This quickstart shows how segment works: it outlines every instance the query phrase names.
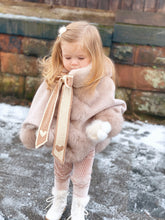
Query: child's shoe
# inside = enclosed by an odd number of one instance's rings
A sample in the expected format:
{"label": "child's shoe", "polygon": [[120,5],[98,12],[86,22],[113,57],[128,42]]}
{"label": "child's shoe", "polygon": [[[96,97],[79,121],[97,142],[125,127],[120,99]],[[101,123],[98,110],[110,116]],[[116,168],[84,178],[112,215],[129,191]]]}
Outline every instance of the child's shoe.
{"label": "child's shoe", "polygon": [[74,220],[85,220],[85,216],[88,215],[87,210],[86,212],[85,208],[89,201],[89,196],[85,197],[81,197],[73,196],[73,198],[71,210],[71,215],[69,219]]}
{"label": "child's shoe", "polygon": [[59,191],[57,189],[56,191],[54,187],[52,189],[52,195],[53,195],[51,200],[52,204],[46,215],[46,220],[60,220],[61,217],[64,211],[67,204],[67,191],[63,190]]}

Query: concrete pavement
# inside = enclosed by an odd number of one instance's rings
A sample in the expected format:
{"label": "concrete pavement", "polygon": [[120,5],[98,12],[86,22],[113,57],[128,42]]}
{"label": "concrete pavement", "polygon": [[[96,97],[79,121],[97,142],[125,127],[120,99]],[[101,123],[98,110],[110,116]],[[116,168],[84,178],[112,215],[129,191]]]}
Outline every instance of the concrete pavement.
{"label": "concrete pavement", "polygon": [[[93,170],[91,185],[89,194],[91,198],[87,208],[89,214],[87,218],[89,220],[161,220],[165,219],[165,157],[165,150],[163,153],[163,148],[165,144],[163,137],[165,130],[165,126],[158,126],[146,125],[140,122],[136,123],[130,123],[126,122],[122,131],[102,153],[96,155]],[[28,109],[24,107],[0,104],[0,189],[0,220],[40,220],[44,219],[46,203],[46,198],[51,196],[51,188],[53,184],[53,158],[51,155],[51,149],[46,148],[42,148],[38,150],[31,150],[25,149],[19,139],[18,134],[21,124],[27,113]],[[62,220],[66,219],[70,215],[71,197],[72,186],[71,185],[68,200],[68,205],[64,214]],[[148,143],[146,138],[151,138],[154,131],[158,131],[160,136],[151,147],[151,139]]]}

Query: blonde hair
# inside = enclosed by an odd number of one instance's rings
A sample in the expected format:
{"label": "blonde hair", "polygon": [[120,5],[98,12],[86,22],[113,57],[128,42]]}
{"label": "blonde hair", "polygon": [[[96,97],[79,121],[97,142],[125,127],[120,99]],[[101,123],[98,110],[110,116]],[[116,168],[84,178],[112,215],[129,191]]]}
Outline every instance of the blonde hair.
{"label": "blonde hair", "polygon": [[[86,80],[86,86],[90,86],[91,88],[95,88],[100,80],[105,74],[105,60],[110,59],[104,55],[102,43],[100,35],[96,27],[84,21],[78,21],[76,22],[70,23],[70,24],[66,26],[66,31],[61,34],[61,35],[57,37],[56,42],[55,40],[52,50],[51,55],[48,59],[44,58],[42,61],[43,71],[43,75],[45,78],[49,88],[52,88],[56,80],[61,74],[64,67],[63,65],[62,58],[61,42],[64,41],[72,43],[76,42],[80,42],[81,43],[83,48],[87,50],[87,51],[91,57],[92,68],[90,73]],[[113,70],[113,64],[111,61],[112,67]]]}

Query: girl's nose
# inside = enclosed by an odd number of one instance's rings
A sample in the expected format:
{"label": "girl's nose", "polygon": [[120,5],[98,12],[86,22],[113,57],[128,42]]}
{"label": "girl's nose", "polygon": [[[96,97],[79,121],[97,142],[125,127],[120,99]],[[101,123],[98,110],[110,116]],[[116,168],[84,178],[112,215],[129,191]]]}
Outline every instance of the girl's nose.
{"label": "girl's nose", "polygon": [[78,60],[76,59],[72,59],[71,64],[73,65],[77,65],[78,64]]}

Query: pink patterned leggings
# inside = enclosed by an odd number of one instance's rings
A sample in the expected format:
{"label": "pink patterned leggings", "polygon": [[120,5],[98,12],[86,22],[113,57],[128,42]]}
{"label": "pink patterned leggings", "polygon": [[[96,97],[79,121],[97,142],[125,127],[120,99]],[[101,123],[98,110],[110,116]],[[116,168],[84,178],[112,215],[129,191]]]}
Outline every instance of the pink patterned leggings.
{"label": "pink patterned leggings", "polygon": [[64,163],[63,165],[59,163],[55,158],[54,162],[54,166],[55,182],[55,188],[58,190],[68,190],[70,181],[70,178],[73,184],[73,194],[80,197],[87,197],[91,179],[91,178],[93,163],[95,154],[95,150],[94,150],[90,152],[82,161],[74,163]]}

